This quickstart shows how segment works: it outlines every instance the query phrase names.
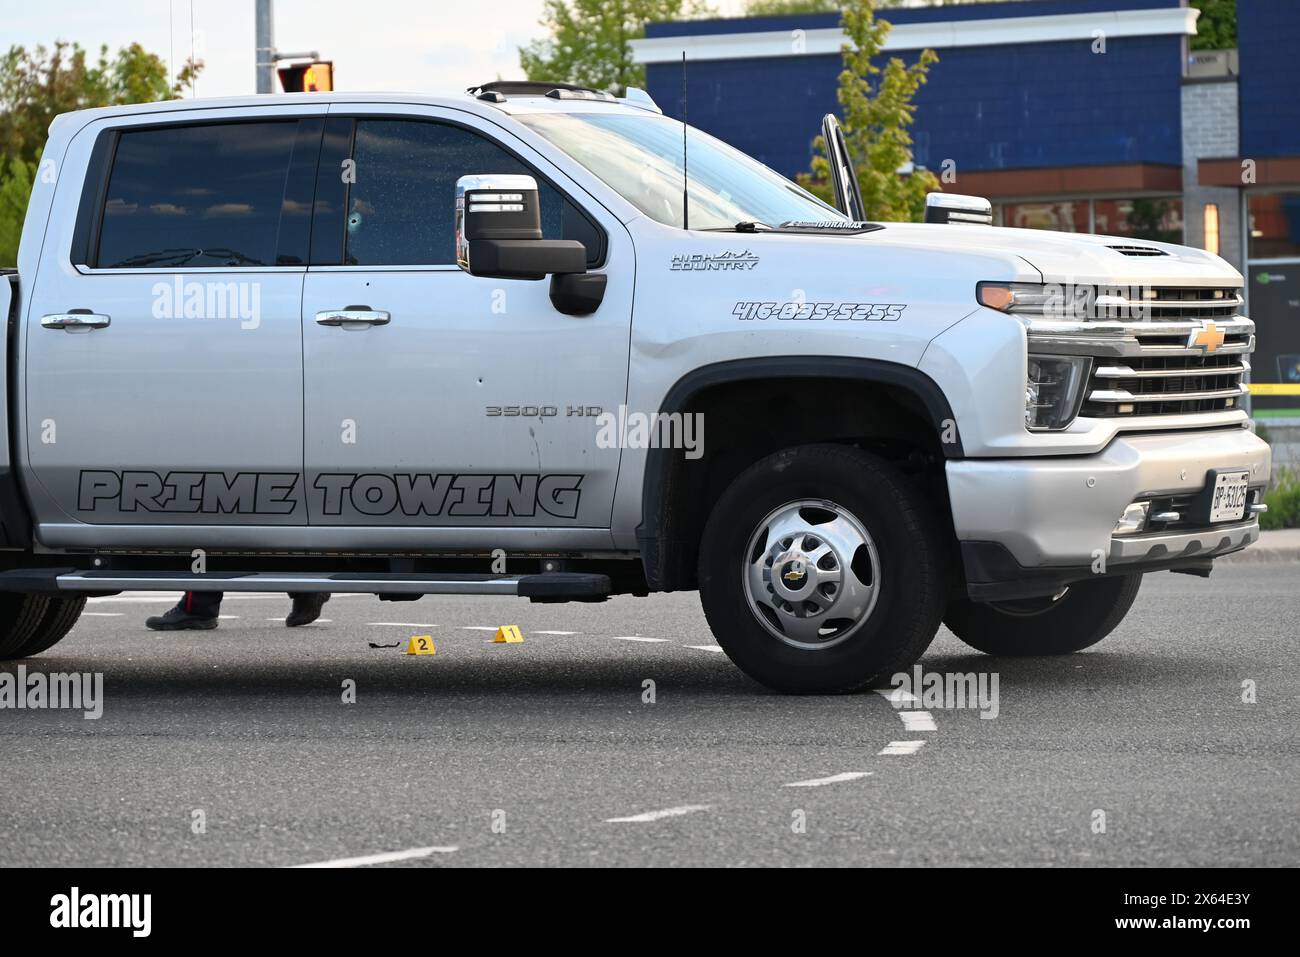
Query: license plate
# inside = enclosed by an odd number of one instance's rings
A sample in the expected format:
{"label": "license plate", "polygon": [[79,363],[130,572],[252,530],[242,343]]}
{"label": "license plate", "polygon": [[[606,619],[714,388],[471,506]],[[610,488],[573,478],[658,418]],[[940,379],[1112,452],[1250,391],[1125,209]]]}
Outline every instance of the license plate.
{"label": "license plate", "polygon": [[1215,523],[1233,521],[1239,521],[1244,518],[1248,493],[1249,471],[1214,472],[1214,483],[1210,503],[1209,523]]}

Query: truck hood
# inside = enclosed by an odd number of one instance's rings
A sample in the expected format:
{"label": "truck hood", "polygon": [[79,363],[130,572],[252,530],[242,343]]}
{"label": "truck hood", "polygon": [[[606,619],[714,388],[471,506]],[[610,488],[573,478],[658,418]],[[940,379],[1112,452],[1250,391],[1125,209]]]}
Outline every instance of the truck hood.
{"label": "truck hood", "polygon": [[1015,254],[1040,272],[1044,282],[1084,284],[1175,286],[1219,285],[1240,286],[1243,282],[1241,274],[1223,259],[1204,250],[1179,245],[1119,237],[964,224],[885,223],[885,230],[862,235],[863,241],[950,250],[955,254],[974,252]]}

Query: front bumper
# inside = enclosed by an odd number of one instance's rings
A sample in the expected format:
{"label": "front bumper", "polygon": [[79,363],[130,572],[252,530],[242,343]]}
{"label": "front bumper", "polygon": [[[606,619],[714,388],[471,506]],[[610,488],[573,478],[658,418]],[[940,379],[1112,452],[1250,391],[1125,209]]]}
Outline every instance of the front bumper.
{"label": "front bumper", "polygon": [[1136,499],[1191,496],[1203,489],[1210,469],[1249,469],[1251,489],[1266,487],[1271,469],[1271,448],[1247,429],[1120,435],[1097,455],[952,460],[946,466],[954,526],[966,566],[968,590],[972,597],[1014,597],[1011,593],[1043,594],[1057,584],[1090,576],[1206,564],[1206,560],[1246,547],[1258,538],[1258,522],[1249,515],[1244,522],[1115,536],[1112,532],[1126,507]]}

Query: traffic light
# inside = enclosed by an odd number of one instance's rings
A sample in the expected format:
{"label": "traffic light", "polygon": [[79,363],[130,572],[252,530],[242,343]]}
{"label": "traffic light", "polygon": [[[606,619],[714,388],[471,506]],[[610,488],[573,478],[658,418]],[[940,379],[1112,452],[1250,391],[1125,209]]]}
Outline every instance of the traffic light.
{"label": "traffic light", "polygon": [[284,92],[328,92],[333,90],[333,61],[312,61],[314,62],[292,64],[276,69]]}

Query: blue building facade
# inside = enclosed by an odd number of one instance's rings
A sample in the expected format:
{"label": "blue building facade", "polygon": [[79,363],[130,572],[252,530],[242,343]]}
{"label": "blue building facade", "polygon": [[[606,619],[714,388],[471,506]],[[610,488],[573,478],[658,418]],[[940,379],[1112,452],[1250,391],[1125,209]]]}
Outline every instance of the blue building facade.
{"label": "blue building facade", "polygon": [[1292,0],[1238,0],[1238,23],[1239,45],[1246,68],[1242,70],[1240,79],[1241,145],[1244,156],[1271,158],[1300,157],[1300,46],[1300,4]]}
{"label": "blue building facade", "polygon": [[[1142,162],[1181,165],[1180,92],[1188,18],[1180,0],[1022,0],[948,7],[888,9],[882,12],[904,45],[889,54],[913,61],[923,41],[975,25],[965,44],[935,47],[941,59],[916,97],[915,158],[918,164],[937,170],[945,158],[970,171]],[[679,40],[675,60],[647,63],[647,89],[668,114],[680,117],[681,81],[680,48],[687,51],[691,123],[752,154],[787,176],[807,170],[822,114],[837,111],[836,91],[841,59],[835,42],[832,51],[703,60],[708,48],[688,41],[707,37],[781,34],[797,45],[801,31],[806,49],[813,31],[838,32],[839,14],[650,24],[646,35],[668,53]],[[1155,35],[1108,35],[1118,13],[1163,9],[1173,16],[1149,18]],[[1055,23],[1070,39],[1029,41],[1033,25],[1003,30],[1004,23],[1032,18]],[[1095,52],[1094,30],[1106,31],[1104,53]],[[955,30],[934,29],[936,24],[954,24]]]}

